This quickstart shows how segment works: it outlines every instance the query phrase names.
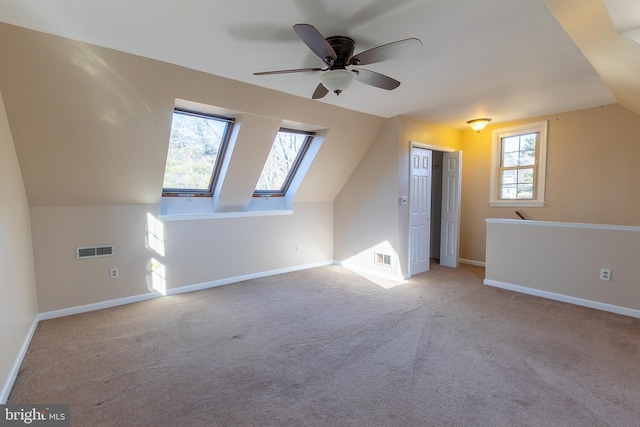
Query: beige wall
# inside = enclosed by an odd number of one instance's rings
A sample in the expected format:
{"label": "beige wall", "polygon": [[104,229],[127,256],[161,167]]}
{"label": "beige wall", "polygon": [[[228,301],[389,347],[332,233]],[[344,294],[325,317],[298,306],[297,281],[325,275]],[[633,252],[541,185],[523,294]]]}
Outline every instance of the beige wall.
{"label": "beige wall", "polygon": [[0,269],[2,276],[0,283],[0,364],[0,403],[5,403],[9,391],[8,387],[17,373],[13,368],[37,315],[37,306],[29,211],[23,181],[6,115],[3,100],[0,94],[0,180],[2,184],[0,192],[3,201],[0,205]]}
{"label": "beige wall", "polygon": [[[516,218],[515,209],[523,212],[529,219],[549,221],[625,225],[640,225],[640,199],[637,186],[640,181],[640,170],[637,166],[637,161],[640,157],[640,116],[616,104],[490,126],[478,134],[470,130],[463,132],[464,165],[463,172],[461,243],[460,258],[485,261],[485,218]],[[491,134],[494,129],[541,120],[549,120],[546,186],[546,205],[541,208],[493,208],[488,206],[491,157]]]}
{"label": "beige wall", "polygon": [[[166,268],[166,286],[170,288],[331,261],[333,256],[333,200],[384,124],[385,119],[144,58],[0,23],[0,88],[5,96],[5,105],[31,211],[39,312],[43,312],[148,293],[149,260],[154,255]],[[173,109],[177,99],[213,106],[214,110],[237,116],[243,129],[235,143],[231,172],[221,193],[223,209],[243,209],[252,199],[249,191],[260,171],[243,173],[243,167],[263,165],[279,123],[298,123],[322,130],[323,143],[292,200],[294,215],[200,220],[166,223],[167,245],[164,258],[145,247],[147,213],[158,214]],[[116,244],[115,257],[76,261],[74,247],[95,244]],[[265,123],[270,132],[252,132],[249,124]],[[120,268],[120,279],[109,279],[110,267]],[[293,246],[297,243],[301,249],[294,254]]]}
{"label": "beige wall", "polygon": [[[173,109],[176,98],[217,107],[233,114],[254,116],[309,125],[316,129],[329,129],[321,148],[292,202],[331,202],[386,121],[382,118],[271,90],[141,57],[7,25],[0,23],[0,82],[30,205],[37,206],[122,205],[157,204],[160,200]],[[273,140],[269,132],[257,138],[255,132],[240,133],[232,166],[263,164]],[[243,189],[245,205],[252,197],[246,190],[255,174],[235,174],[230,186]],[[242,201],[230,200],[231,205],[242,205]]]}
{"label": "beige wall", "polygon": [[[400,275],[402,270],[401,261],[397,256],[400,251],[398,231],[398,165],[396,161],[400,119],[396,118],[389,120],[341,191],[334,203],[334,256],[336,260],[355,267],[368,268],[380,274],[394,276]],[[379,251],[392,256],[392,268],[374,265],[374,251]]]}
{"label": "beige wall", "polygon": [[[383,275],[406,276],[408,272],[409,222],[409,214],[408,205],[399,206],[399,196],[409,196],[409,167],[410,141],[459,149],[461,145],[460,138],[460,131],[445,127],[419,121],[406,117],[396,117],[389,120],[334,202],[334,251],[336,260]],[[379,250],[394,257],[392,268],[374,265],[374,250]]]}
{"label": "beige wall", "polygon": [[[486,273],[486,281],[522,286],[527,288],[636,310],[640,310],[640,288],[637,281],[640,276],[640,266],[637,259],[640,252],[640,227],[628,227],[620,229],[612,229],[606,226],[599,228],[563,223],[511,220],[493,220],[488,223]],[[611,269],[611,282],[599,280],[600,268]]]}
{"label": "beige wall", "polygon": [[[398,152],[397,158],[398,164],[398,190],[401,196],[409,196],[410,184],[410,173],[409,169],[410,149],[410,141],[426,144],[439,147],[447,147],[456,150],[462,150],[461,131],[443,126],[431,124],[406,117],[402,117],[401,121],[400,134],[397,146]],[[401,258],[404,260],[403,265],[403,271],[406,276],[408,274],[409,252],[409,205],[399,206],[399,212],[398,233],[400,237],[400,242]],[[467,160],[463,157],[463,163]]]}
{"label": "beige wall", "polygon": [[[629,225],[640,225],[640,199],[635,188],[640,180],[640,170],[635,165],[636,159],[640,158],[640,116],[617,104],[489,126],[479,134],[471,130],[460,131],[431,125],[404,117],[391,119],[336,200],[336,228],[335,233],[336,259],[341,260],[356,255],[360,266],[381,269],[373,264],[369,248],[379,242],[392,241],[392,246],[398,255],[400,269],[404,268],[408,245],[408,207],[397,208],[397,197],[408,194],[408,173],[406,160],[409,148],[409,140],[461,149],[464,153],[463,163],[460,259],[485,262],[486,232],[485,218],[516,218],[516,209],[532,219],[550,221]],[[540,120],[549,120],[549,135],[547,164],[546,205],[541,208],[493,208],[488,205],[491,164],[491,132],[496,129]],[[390,141],[395,137],[397,145],[397,166],[388,161]],[[388,179],[396,179],[397,190],[389,189]],[[379,197],[387,203],[387,209],[375,203]],[[397,231],[390,230],[391,224],[398,224]]]}

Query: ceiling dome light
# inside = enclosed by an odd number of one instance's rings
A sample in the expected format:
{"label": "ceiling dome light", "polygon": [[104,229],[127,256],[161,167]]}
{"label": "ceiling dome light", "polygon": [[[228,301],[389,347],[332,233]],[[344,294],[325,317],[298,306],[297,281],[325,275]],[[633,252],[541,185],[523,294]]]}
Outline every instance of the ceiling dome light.
{"label": "ceiling dome light", "polygon": [[481,131],[486,127],[491,120],[490,118],[480,118],[478,119],[474,119],[467,122],[472,129],[479,133]]}
{"label": "ceiling dome light", "polygon": [[323,73],[320,78],[321,83],[329,90],[335,93],[338,95],[342,92],[350,87],[357,76],[354,72],[344,69],[336,69],[338,70],[333,70]]}

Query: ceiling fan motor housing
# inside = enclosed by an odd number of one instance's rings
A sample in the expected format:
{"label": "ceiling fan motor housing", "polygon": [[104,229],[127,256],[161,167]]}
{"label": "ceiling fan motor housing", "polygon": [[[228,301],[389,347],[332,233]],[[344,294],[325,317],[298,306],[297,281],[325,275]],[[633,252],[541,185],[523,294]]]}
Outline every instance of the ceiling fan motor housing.
{"label": "ceiling fan motor housing", "polygon": [[332,65],[330,65],[330,69],[344,69],[348,65],[352,65],[348,62],[353,55],[355,47],[355,41],[349,37],[341,36],[333,36],[326,39],[335,52],[336,54],[336,58]]}

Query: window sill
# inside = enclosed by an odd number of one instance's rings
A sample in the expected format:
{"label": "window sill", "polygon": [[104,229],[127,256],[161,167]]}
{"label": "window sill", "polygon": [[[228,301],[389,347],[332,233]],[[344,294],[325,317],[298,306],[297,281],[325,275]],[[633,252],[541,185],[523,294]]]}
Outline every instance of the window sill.
{"label": "window sill", "polygon": [[545,203],[544,201],[506,201],[503,200],[499,201],[490,201],[489,204],[492,207],[544,207]]}
{"label": "window sill", "polygon": [[231,212],[201,213],[171,214],[159,215],[158,219],[164,222],[174,221],[197,220],[214,219],[237,218],[251,217],[270,216],[275,216],[292,215],[294,210],[264,210],[262,211],[253,211]]}

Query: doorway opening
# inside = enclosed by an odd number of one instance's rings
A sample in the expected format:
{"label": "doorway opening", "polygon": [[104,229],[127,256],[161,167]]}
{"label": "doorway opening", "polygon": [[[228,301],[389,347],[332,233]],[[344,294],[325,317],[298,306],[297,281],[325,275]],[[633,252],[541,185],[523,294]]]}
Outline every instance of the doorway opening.
{"label": "doorway opening", "polygon": [[431,186],[431,222],[430,257],[432,261],[438,264],[440,263],[441,226],[442,204],[442,181],[443,151],[432,151]]}
{"label": "doorway opening", "polygon": [[410,188],[409,253],[409,276],[430,270],[430,262],[436,262],[444,266],[457,268],[459,241],[462,152],[450,148],[411,142],[410,153]]}

